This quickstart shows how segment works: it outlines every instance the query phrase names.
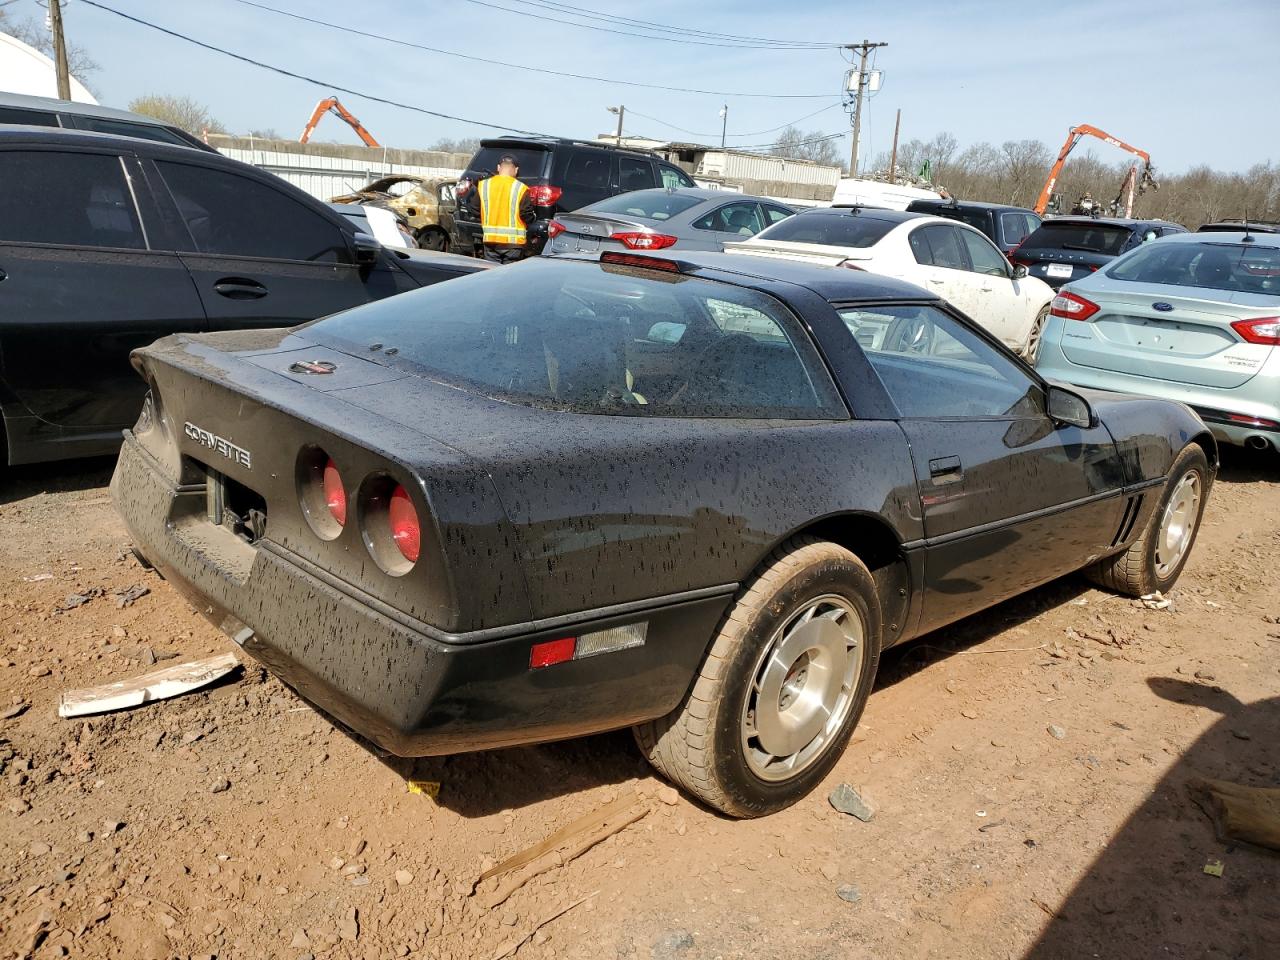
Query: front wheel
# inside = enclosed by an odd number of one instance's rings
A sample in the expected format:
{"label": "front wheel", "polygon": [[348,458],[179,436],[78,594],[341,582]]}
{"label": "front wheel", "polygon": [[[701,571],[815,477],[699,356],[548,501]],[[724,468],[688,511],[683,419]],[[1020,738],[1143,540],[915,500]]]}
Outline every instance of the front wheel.
{"label": "front wheel", "polygon": [[876,675],[881,641],[881,612],[871,573],[853,553],[831,542],[797,537],[775,550],[730,608],[693,685],[680,707],[667,717],[635,727],[636,741],[658,772],[710,806],[734,817],[755,817],[775,812],[797,802],[819,783],[836,763],[861,715]]}
{"label": "front wheel", "polygon": [[447,252],[449,245],[448,236],[444,230],[436,226],[421,228],[416,235],[416,239],[421,249],[443,252]]}
{"label": "front wheel", "polygon": [[1050,305],[1045,305],[1038,313],[1034,320],[1026,342],[1022,351],[1022,357],[1034,367],[1039,354],[1044,328],[1050,313]]}
{"label": "front wheel", "polygon": [[1191,444],[1183,449],[1173,463],[1163,494],[1141,535],[1125,551],[1103,560],[1086,570],[1086,576],[1103,587],[1137,597],[1170,590],[1182,572],[1197,536],[1212,479],[1206,454],[1197,444]]}

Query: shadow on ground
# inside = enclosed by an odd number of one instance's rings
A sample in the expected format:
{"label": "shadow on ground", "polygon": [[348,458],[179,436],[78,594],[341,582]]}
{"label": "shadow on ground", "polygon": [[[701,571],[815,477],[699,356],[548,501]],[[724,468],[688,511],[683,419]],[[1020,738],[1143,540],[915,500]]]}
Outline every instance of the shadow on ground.
{"label": "shadow on ground", "polygon": [[11,467],[0,467],[0,505],[6,505],[39,495],[104,488],[108,485],[115,465],[115,457],[92,458],[23,465]]}
{"label": "shadow on ground", "polygon": [[[1280,696],[1246,705],[1219,687],[1162,677],[1148,679],[1151,696],[1194,706],[1220,716],[1218,721],[1182,755],[1125,823],[1058,910],[1038,942],[1024,955],[1023,960],[1078,960],[1085,957],[1147,958],[1206,957],[1234,960],[1263,960],[1280,954],[1280,856],[1219,842],[1209,820],[1188,796],[1187,781],[1197,776],[1265,787],[1280,787]],[[1221,878],[1204,873],[1206,863],[1222,861]],[[1153,744],[1151,756],[1160,757]],[[1274,674],[1273,664],[1263,668]]]}

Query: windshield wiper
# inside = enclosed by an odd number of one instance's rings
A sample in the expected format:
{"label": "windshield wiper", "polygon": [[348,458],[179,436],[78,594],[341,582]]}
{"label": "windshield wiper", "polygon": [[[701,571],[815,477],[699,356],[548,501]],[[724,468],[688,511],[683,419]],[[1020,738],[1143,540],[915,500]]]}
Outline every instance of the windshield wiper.
{"label": "windshield wiper", "polygon": [[1093,247],[1077,244],[1064,243],[1059,246],[1063,249],[1076,250],[1087,252],[1099,253],[1103,252],[1102,248]]}

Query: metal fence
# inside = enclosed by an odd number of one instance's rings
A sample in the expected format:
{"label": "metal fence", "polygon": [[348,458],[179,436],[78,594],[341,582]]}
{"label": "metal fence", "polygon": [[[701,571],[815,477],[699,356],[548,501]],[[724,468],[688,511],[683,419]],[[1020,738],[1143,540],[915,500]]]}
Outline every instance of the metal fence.
{"label": "metal fence", "polygon": [[373,180],[394,175],[407,175],[427,177],[458,177],[463,172],[461,168],[399,164],[372,159],[356,159],[253,149],[218,147],[219,152],[227,156],[272,172],[318,199],[324,200],[357,190]]}

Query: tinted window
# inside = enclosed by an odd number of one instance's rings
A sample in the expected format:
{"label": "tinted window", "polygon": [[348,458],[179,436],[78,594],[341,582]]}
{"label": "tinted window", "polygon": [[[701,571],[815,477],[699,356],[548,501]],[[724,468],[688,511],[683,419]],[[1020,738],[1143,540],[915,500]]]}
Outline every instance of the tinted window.
{"label": "tinted window", "polygon": [[930,213],[965,223],[989,234],[991,230],[991,210],[940,205]]}
{"label": "tinted window", "polygon": [[250,178],[207,167],[162,161],[156,161],[198,250],[204,253],[308,261],[349,261],[346,239],[337,226],[284,193]]}
{"label": "tinted window", "polygon": [[9,124],[56,127],[60,126],[59,121],[56,114],[52,112],[20,109],[0,106],[0,124]]}
{"label": "tinted window", "polygon": [[896,226],[897,222],[851,212],[833,213],[815,211],[796,214],[768,228],[759,235],[760,239],[810,243],[843,247],[864,248],[871,247]]}
{"label": "tinted window", "polygon": [[567,411],[605,415],[818,418],[843,415],[833,387],[805,334],[777,302],[754,291],[701,279],[596,263],[533,259],[516,268],[488,271],[329,317],[308,326],[309,336],[364,353],[374,341],[398,351],[394,360],[427,377],[487,396]]}
{"label": "tinted window", "polygon": [[1010,244],[1019,244],[1028,236],[1037,224],[1033,224],[1030,217],[1022,213],[1001,213],[1001,220],[1004,242]]}
{"label": "tinted window", "polygon": [[968,253],[972,270],[978,273],[995,276],[1008,277],[1008,264],[1004,257],[985,236],[971,230],[960,230],[959,233]]}
{"label": "tinted window", "polygon": [[658,164],[663,186],[667,188],[693,188],[697,185],[691,178],[680,169],[664,164]]}
{"label": "tinted window", "polygon": [[1252,244],[1208,243],[1154,243],[1143,247],[1116,262],[1105,274],[1109,277],[1123,281],[1164,284],[1263,294],[1280,295],[1280,247]]}
{"label": "tinted window", "polygon": [[763,209],[768,225],[774,224],[793,215],[794,211],[785,207],[769,204],[763,204]]}
{"label": "tinted window", "polygon": [[595,151],[578,151],[572,155],[565,174],[565,186],[600,191],[608,189],[610,176],[610,158],[606,153]]}
{"label": "tinted window", "polygon": [[1029,236],[1024,245],[1024,249],[1059,249],[1117,255],[1131,235],[1131,230],[1124,226],[1094,223],[1047,221]]}
{"label": "tinted window", "polygon": [[591,205],[585,212],[613,214],[624,214],[630,217],[659,221],[668,219],[686,210],[703,202],[701,198],[687,194],[670,192],[663,190],[650,190],[618,195]]}
{"label": "tinted window", "polygon": [[516,159],[519,169],[518,173],[521,179],[537,178],[545,175],[546,162],[550,154],[548,150],[535,148],[504,146],[483,146],[472,159],[467,171],[487,176],[495,173],[498,160],[505,155],[510,155]]}
{"label": "tinted window", "polygon": [[753,202],[737,202],[720,207],[694,222],[693,227],[700,229],[732,233],[745,237],[750,237],[761,231],[763,225],[757,204]]}
{"label": "tinted window", "polygon": [[135,207],[119,157],[94,154],[13,151],[0,153],[0,240],[82,246],[142,249],[146,246]]}
{"label": "tinted window", "polygon": [[628,157],[619,157],[619,173],[618,177],[619,189],[624,192],[652,188],[657,184],[653,173],[652,162],[648,160]]}
{"label": "tinted window", "polygon": [[179,135],[163,127],[147,124],[125,121],[81,116],[76,119],[78,127],[85,130],[110,134],[126,136],[158,142],[188,146],[192,145],[188,141]]}
{"label": "tinted window", "polygon": [[911,244],[914,255],[919,263],[952,269],[967,270],[969,265],[964,252],[959,234],[962,232],[953,227],[941,224],[934,224],[916,229],[911,235]]}
{"label": "tinted window", "polygon": [[1022,418],[1043,415],[1040,386],[1012,360],[944,312],[931,306],[882,305],[839,310],[842,319],[870,362],[904,418]]}

